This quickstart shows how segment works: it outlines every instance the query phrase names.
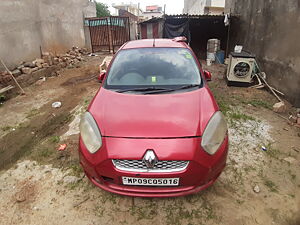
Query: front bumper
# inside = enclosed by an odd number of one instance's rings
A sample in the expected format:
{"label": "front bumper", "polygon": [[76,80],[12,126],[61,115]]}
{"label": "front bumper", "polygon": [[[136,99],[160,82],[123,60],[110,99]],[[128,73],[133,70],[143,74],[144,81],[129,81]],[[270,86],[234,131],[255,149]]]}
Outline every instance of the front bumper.
{"label": "front bumper", "polygon": [[[103,138],[103,145],[99,151],[94,154],[90,154],[86,149],[80,138],[79,145],[79,150],[80,162],[88,178],[97,186],[109,192],[130,196],[145,197],[170,197],[181,196],[196,193],[212,185],[225,167],[228,149],[228,137],[226,137],[216,154],[212,156],[208,154],[200,148],[201,138],[169,139],[137,139],[115,138]],[[160,160],[188,160],[190,165],[184,170],[179,172],[149,173],[130,172],[119,170],[113,166],[112,159],[133,159],[140,160],[147,149],[153,149]],[[179,186],[166,187],[144,186],[128,186],[122,184],[122,176],[148,178],[180,178]],[[138,151],[135,149],[142,149],[142,151]]]}

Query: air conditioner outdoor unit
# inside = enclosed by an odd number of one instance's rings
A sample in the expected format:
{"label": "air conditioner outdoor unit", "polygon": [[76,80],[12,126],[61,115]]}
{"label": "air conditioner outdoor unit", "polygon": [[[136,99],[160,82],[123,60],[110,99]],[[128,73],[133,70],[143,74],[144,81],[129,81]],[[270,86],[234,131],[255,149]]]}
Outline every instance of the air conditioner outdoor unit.
{"label": "air conditioner outdoor unit", "polygon": [[238,53],[232,52],[229,58],[229,62],[227,72],[227,78],[228,84],[239,83],[248,83],[250,84],[252,80],[252,74],[255,67],[255,56],[249,53],[245,52]]}

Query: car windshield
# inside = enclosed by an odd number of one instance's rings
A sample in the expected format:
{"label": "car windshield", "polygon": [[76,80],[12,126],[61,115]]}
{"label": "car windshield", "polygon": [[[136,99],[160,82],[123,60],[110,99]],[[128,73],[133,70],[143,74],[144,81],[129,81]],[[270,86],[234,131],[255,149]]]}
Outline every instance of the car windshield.
{"label": "car windshield", "polygon": [[[190,88],[201,85],[201,78],[199,70],[194,58],[189,49],[179,48],[138,48],[136,49],[129,49],[120,51],[113,62],[107,77],[105,85],[105,88],[112,89],[124,90],[126,89],[136,91],[163,90],[165,91],[171,88],[182,87],[190,87]],[[186,90],[187,88],[182,89]]]}

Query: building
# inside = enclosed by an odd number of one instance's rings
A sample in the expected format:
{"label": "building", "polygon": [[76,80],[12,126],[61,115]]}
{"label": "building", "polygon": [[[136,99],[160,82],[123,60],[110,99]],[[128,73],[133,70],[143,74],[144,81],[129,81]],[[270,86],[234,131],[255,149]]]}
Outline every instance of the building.
{"label": "building", "polygon": [[83,10],[83,15],[85,18],[94,17],[96,16],[96,3],[92,1],[88,1],[87,0],[86,5]]}
{"label": "building", "polygon": [[28,1],[12,0],[0,0],[0,13],[1,17],[0,24],[0,58],[5,59],[5,62],[9,68],[13,68],[22,61],[29,61],[33,59],[41,57],[41,50],[44,52],[51,52],[62,53],[69,49],[73,46],[84,47],[86,39],[84,29],[83,17],[95,17],[96,13],[95,4],[87,0],[78,0],[66,1],[56,0],[48,1],[32,0]]}
{"label": "building", "polygon": [[130,32],[130,40],[135,40],[137,39],[138,29],[138,25],[139,17],[125,10],[121,9],[119,9],[119,11],[118,15],[122,17],[127,17],[129,18]]}
{"label": "building", "polygon": [[206,6],[204,9],[204,14],[207,15],[220,15],[224,14],[224,7],[210,6]]}
{"label": "building", "polygon": [[225,0],[184,0],[184,8],[183,13],[193,15],[222,15],[224,12],[225,4]]}
{"label": "building", "polygon": [[181,15],[166,15],[162,18],[153,18],[149,20],[140,23],[141,37],[142,39],[153,38],[172,38],[180,36],[185,36],[190,46],[193,50],[199,59],[207,59],[207,40],[214,38],[220,40],[220,48],[225,51],[227,50],[228,36],[228,26],[225,26],[224,22],[225,16],[223,15],[189,15],[183,14]]}
{"label": "building", "polygon": [[144,13],[140,9],[138,4],[134,4],[130,3],[131,4],[118,4],[120,5],[112,4],[112,5],[116,10],[116,11],[115,15],[123,17],[127,17],[129,18],[130,30],[130,40],[134,40],[138,38],[138,32],[139,34],[138,27],[138,23],[142,18],[142,13]]}
{"label": "building", "polygon": [[138,17],[142,15],[143,12],[142,11],[139,7],[139,6],[140,5],[131,3],[129,4],[112,4],[112,7],[116,9],[115,15],[119,15],[119,10],[124,10]]}
{"label": "building", "polygon": [[113,8],[116,10],[115,15],[123,17],[129,17],[130,29],[130,39],[133,40],[137,39],[139,31],[138,30],[138,22],[143,19],[143,11],[139,8],[139,4],[135,4],[132,3],[128,4],[123,4],[115,5],[117,4],[112,4]]}
{"label": "building", "polygon": [[147,20],[153,18],[157,18],[163,16],[164,13],[163,12],[162,7],[161,7],[157,5],[152,5],[150,6],[146,6],[146,10],[147,11],[143,12],[143,19]]}

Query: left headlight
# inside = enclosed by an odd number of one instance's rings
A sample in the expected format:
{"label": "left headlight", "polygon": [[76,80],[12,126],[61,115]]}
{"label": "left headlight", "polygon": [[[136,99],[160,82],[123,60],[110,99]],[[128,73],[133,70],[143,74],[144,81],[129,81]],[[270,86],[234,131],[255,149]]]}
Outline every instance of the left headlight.
{"label": "left headlight", "polygon": [[89,152],[93,154],[94,153],[98,151],[102,145],[102,138],[98,127],[97,124],[92,116],[89,112],[85,112],[83,116],[82,117],[80,124],[80,134],[83,142]]}
{"label": "left headlight", "polygon": [[211,155],[215,154],[223,142],[227,133],[227,125],[225,119],[223,115],[220,111],[217,111],[211,118],[207,126],[206,127],[202,137],[201,145],[204,150],[209,154]]}

